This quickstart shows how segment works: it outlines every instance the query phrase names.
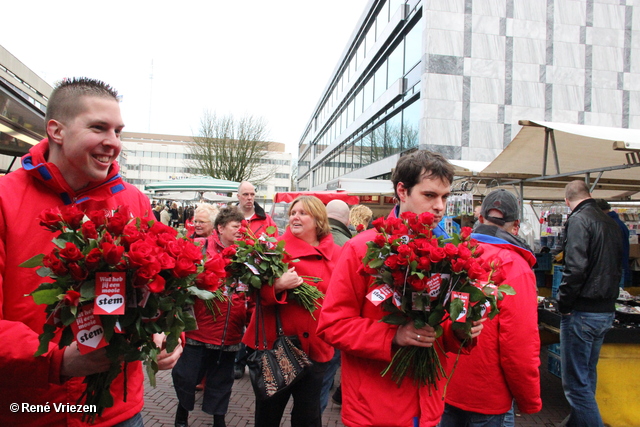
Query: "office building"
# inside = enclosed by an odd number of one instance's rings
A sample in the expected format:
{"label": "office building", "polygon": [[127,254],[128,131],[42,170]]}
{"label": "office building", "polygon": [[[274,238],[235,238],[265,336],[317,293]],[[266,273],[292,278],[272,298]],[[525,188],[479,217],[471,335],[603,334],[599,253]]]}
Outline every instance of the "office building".
{"label": "office building", "polygon": [[628,0],[370,0],[367,5],[300,139],[298,185],[300,189],[322,190],[334,178],[387,178],[401,153],[416,149],[426,149],[441,153],[452,160],[492,161],[520,130],[518,120],[537,120],[640,129],[640,9]]}

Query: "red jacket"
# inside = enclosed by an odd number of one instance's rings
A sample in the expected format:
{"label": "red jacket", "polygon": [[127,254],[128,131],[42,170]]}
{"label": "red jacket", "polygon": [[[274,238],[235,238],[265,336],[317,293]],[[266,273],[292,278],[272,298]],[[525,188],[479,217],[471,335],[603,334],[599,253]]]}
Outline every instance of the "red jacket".
{"label": "red jacket", "polygon": [[[76,192],[69,187],[55,165],[46,162],[49,143],[45,140],[33,147],[22,159],[22,168],[0,178],[0,343],[0,425],[12,426],[31,425],[60,425],[73,426],[86,425],[80,421],[82,413],[54,412],[53,403],[75,405],[83,389],[82,378],[73,378],[61,384],[60,373],[63,350],[59,350],[56,344],[50,344],[50,351],[39,357],[34,357],[45,320],[44,306],[35,305],[31,297],[24,296],[33,291],[42,281],[35,269],[21,268],[19,264],[34,256],[52,250],[54,234],[40,226],[37,217],[44,209],[76,202],[81,210],[110,209],[127,204],[137,216],[153,219],[148,198],[134,187],[121,180],[118,165],[114,163],[105,182]],[[106,426],[126,420],[139,413],[143,405],[143,376],[140,362],[127,365],[127,402],[123,402],[124,383],[122,374],[114,381],[111,388],[116,404],[106,410],[93,426]],[[16,402],[50,406],[51,411],[46,413],[9,412],[9,405]]]}
{"label": "red jacket", "polygon": [[[343,251],[332,278],[319,321],[318,335],[341,351],[342,363],[342,390],[343,396],[342,417],[344,424],[353,427],[373,426],[382,427],[410,427],[414,425],[414,418],[419,417],[419,427],[432,427],[438,423],[444,408],[442,393],[446,380],[442,379],[438,384],[438,390],[415,386],[410,379],[405,379],[399,388],[389,374],[382,378],[381,373],[389,364],[394,353],[392,342],[398,327],[380,321],[387,313],[379,306],[373,305],[367,298],[373,278],[363,273],[361,264],[367,249],[366,243],[374,239],[377,231],[373,229],[361,233],[350,240],[343,247]],[[462,343],[454,336],[450,322],[444,322],[444,332],[435,347],[446,370],[449,363],[441,349],[452,352],[458,352]],[[448,357],[455,359],[455,354]]]}
{"label": "red jacket", "polygon": [[268,235],[274,237],[278,237],[278,232],[277,225],[270,215],[266,214],[264,210],[258,203],[254,202],[254,215],[250,219],[246,219],[252,232],[258,236],[262,234],[266,233],[267,228],[272,226],[275,227],[275,232]]}
{"label": "red jacket", "polygon": [[[446,403],[464,410],[486,414],[501,414],[506,412],[512,407],[512,398],[516,399],[518,409],[524,413],[535,413],[542,409],[540,390],[539,358],[540,344],[537,317],[537,291],[535,275],[531,269],[536,261],[535,257],[530,251],[496,238],[492,243],[479,243],[484,250],[482,259],[497,257],[502,261],[502,270],[505,276],[504,282],[515,289],[517,295],[507,296],[498,302],[499,314],[491,320],[486,321],[477,345],[469,356],[461,356],[447,390]],[[471,235],[482,242],[484,235]]]}
{"label": "red jacket", "polygon": [[[241,342],[246,321],[246,314],[247,308],[245,295],[240,293],[233,293],[231,300],[231,310],[227,324],[227,314],[229,307],[228,301],[223,302],[216,299],[212,301],[215,312],[215,319],[210,310],[202,300],[197,299],[194,306],[194,310],[197,323],[199,329],[186,332],[186,337],[202,342],[215,345],[221,345],[224,337],[224,345],[234,345]],[[207,253],[220,253],[224,248],[219,239],[216,230],[208,239]],[[225,323],[227,327],[225,332]]]}
{"label": "red jacket", "polygon": [[[316,335],[317,321],[322,309],[318,309],[313,313],[314,319],[309,312],[296,302],[286,300],[286,292],[276,295],[272,286],[263,286],[260,292],[268,345],[270,349],[276,336],[275,304],[279,305],[279,311],[285,335],[298,335],[303,349],[315,362],[327,362],[333,357],[334,349]],[[285,248],[292,258],[301,260],[291,264],[299,275],[318,277],[322,279],[318,284],[312,284],[309,280],[305,280],[308,284],[315,285],[322,292],[326,294],[328,285],[341,251],[341,247],[334,243],[331,234],[325,236],[317,247],[312,246],[292,234],[288,228],[280,239],[286,241]],[[243,341],[249,347],[256,348],[256,313],[255,310],[245,334]],[[260,332],[259,341],[259,348],[263,347],[263,336]]]}

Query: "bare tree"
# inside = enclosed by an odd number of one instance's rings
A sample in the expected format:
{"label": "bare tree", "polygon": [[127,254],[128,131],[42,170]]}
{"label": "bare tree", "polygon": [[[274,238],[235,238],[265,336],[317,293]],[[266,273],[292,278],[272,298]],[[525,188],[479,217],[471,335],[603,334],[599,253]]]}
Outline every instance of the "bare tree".
{"label": "bare tree", "polygon": [[190,159],[186,162],[194,173],[237,182],[250,181],[257,186],[271,179],[276,171],[276,167],[268,161],[269,144],[266,140],[266,123],[264,119],[246,115],[236,120],[233,115],[219,116],[206,110],[200,122],[199,135],[193,137],[193,143],[189,144]]}

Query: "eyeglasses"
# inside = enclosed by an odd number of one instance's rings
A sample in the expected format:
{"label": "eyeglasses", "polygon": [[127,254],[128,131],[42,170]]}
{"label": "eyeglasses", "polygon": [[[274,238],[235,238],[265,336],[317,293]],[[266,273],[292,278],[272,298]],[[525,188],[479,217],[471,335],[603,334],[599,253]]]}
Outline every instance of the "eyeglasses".
{"label": "eyeglasses", "polygon": [[211,221],[203,221],[197,220],[193,222],[195,223],[193,224],[197,225],[201,225],[209,223],[211,223]]}

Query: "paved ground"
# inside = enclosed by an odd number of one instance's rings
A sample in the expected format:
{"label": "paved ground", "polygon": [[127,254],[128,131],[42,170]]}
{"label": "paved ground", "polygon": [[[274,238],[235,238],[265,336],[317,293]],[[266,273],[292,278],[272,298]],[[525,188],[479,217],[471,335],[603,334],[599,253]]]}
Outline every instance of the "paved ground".
{"label": "paved ground", "polygon": [[[543,406],[542,411],[532,415],[520,414],[516,410],[516,426],[528,427],[533,426],[541,426],[554,427],[561,423],[569,412],[569,407],[562,391],[560,378],[547,373],[547,349],[543,347],[541,354],[541,383]],[[165,370],[157,375],[157,388],[152,388],[147,383],[145,398],[146,404],[143,413],[146,427],[154,427],[173,426],[176,403],[177,402],[173,388],[170,372]],[[254,397],[248,374],[234,384],[229,410],[226,419],[228,427],[245,427],[254,426],[253,417]],[[196,403],[196,408],[190,415],[190,427],[212,426],[212,417],[201,411],[202,392],[198,392]],[[330,402],[323,415],[323,426],[330,427],[342,426],[340,415],[340,407]],[[290,426],[290,416],[285,415],[282,426]],[[291,411],[288,407],[286,414]]]}

